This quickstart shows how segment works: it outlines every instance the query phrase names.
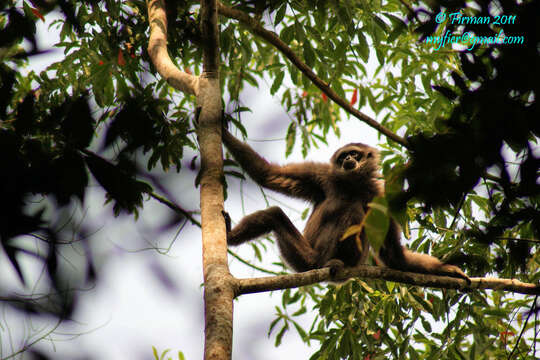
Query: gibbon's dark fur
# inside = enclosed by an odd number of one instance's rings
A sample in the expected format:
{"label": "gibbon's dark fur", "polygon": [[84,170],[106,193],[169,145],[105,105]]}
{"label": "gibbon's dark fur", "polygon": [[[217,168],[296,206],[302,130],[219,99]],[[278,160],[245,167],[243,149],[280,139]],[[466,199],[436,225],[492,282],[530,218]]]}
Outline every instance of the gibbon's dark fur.
{"label": "gibbon's dark fur", "polygon": [[[304,234],[300,233],[281,209],[276,206],[246,216],[232,229],[228,233],[228,245],[238,245],[273,231],[284,260],[296,271],[300,272],[330,266],[334,271],[343,266],[352,267],[366,261],[370,247],[364,233],[361,234],[362,249],[358,246],[354,235],[341,241],[343,234],[350,226],[361,223],[368,208],[368,203],[375,197],[383,194],[383,184],[379,174],[379,155],[377,150],[361,143],[351,143],[337,150],[328,163],[309,162],[288,164],[283,166],[270,163],[260,156],[248,145],[238,140],[224,127],[223,132],[223,141],[229,151],[251,178],[263,187],[294,197],[306,200],[313,204],[313,210],[305,226]],[[400,244],[400,226],[391,218],[387,235],[378,255],[381,261],[387,266],[399,270],[456,277],[470,280],[458,267],[443,263],[434,257],[410,251]],[[230,220],[225,212],[229,229]]]}

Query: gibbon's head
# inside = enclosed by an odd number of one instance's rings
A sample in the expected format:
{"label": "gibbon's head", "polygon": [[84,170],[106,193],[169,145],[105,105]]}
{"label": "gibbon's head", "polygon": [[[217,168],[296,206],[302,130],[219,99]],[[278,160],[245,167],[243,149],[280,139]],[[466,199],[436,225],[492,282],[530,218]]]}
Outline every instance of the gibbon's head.
{"label": "gibbon's head", "polygon": [[342,147],[336,151],[330,160],[333,167],[338,173],[354,175],[375,175],[379,169],[379,153],[377,149],[371,147],[361,143],[351,143]]}

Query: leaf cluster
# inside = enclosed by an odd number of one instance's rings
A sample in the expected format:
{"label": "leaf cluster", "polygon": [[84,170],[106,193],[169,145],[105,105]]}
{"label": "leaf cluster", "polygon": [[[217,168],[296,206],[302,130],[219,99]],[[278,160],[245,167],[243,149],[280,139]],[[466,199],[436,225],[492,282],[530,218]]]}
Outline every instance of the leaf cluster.
{"label": "leaf cluster", "polygon": [[[533,14],[540,10],[537,2],[529,2],[519,5],[512,1],[500,1],[500,9],[506,13],[516,14],[521,21],[504,30],[527,35],[527,43],[517,46],[506,45],[482,48],[460,54],[461,70],[450,73],[456,87],[445,87],[445,94],[454,100],[455,105],[447,119],[440,123],[443,130],[437,133],[422,132],[410,138],[411,160],[403,174],[409,188],[395,200],[403,202],[413,198],[424,202],[428,207],[452,204],[457,211],[464,210],[468,225],[462,235],[475,238],[484,245],[501,246],[495,243],[498,238],[516,239],[505,244],[505,254],[497,256],[497,269],[501,270],[505,264],[521,264],[523,270],[537,247],[537,242],[521,241],[517,239],[538,239],[540,235],[540,214],[539,210],[540,190],[538,179],[540,172],[540,160],[536,150],[540,128],[538,120],[540,114],[535,96],[539,91],[538,82],[531,80],[540,74],[538,63],[538,31],[530,31],[530,26],[535,22]],[[473,17],[490,16],[491,3],[478,3],[478,9],[468,8],[464,2],[457,1],[445,8],[433,7],[432,16],[420,29],[423,37],[432,34],[435,15],[442,11],[451,13],[463,8]],[[454,30],[473,32],[478,35],[494,36],[500,29],[495,26],[481,26],[472,23]],[[474,212],[484,213],[485,218],[479,221],[474,220]],[[530,66],[523,66],[523,59],[531,59]]]}
{"label": "leaf cluster", "polygon": [[[322,345],[310,359],[385,359],[390,358],[433,359],[437,358],[458,359],[485,359],[506,358],[515,347],[524,359],[534,359],[535,355],[526,341],[516,344],[519,327],[531,328],[535,325],[527,325],[527,312],[513,316],[515,307],[527,306],[528,300],[502,295],[496,292],[489,294],[478,292],[463,294],[450,290],[434,290],[411,288],[390,282],[351,280],[343,284],[328,287],[326,292],[320,287],[312,287],[290,290],[283,295],[282,308],[276,308],[276,318],[271,325],[271,330],[281,322],[282,326],[276,337],[276,346],[289,328],[288,324],[293,323],[297,332],[308,345],[314,340]],[[298,327],[298,320],[292,319],[305,313],[312,300],[316,303],[314,309],[318,313],[309,330]],[[289,307],[299,308],[291,315],[287,315]],[[511,324],[508,318],[514,318]]]}
{"label": "leaf cluster", "polygon": [[[3,62],[0,66],[0,145],[2,152],[0,179],[0,191],[3,201],[0,211],[0,242],[21,281],[27,283],[21,253],[45,263],[54,292],[63,296],[50,295],[40,302],[15,296],[11,303],[29,312],[51,312],[62,317],[67,316],[73,310],[74,292],[66,290],[66,269],[58,264],[63,263],[61,250],[76,242],[81,241],[87,280],[93,280],[96,274],[88,245],[88,231],[77,222],[73,213],[82,206],[93,177],[106,193],[106,202],[111,202],[115,215],[125,212],[136,215],[143,204],[144,195],[152,192],[152,187],[138,178],[149,175],[138,166],[139,153],[145,156],[147,170],[153,169],[158,163],[166,170],[173,166],[180,170],[184,146],[195,147],[189,136],[189,121],[169,121],[167,114],[181,120],[186,117],[185,100],[175,107],[165,81],[146,85],[141,81],[147,68],[144,35],[148,25],[142,11],[146,11],[144,2],[131,2],[124,4],[114,1],[68,2],[39,2],[43,7],[32,9],[27,1],[21,10],[11,1],[3,1],[0,10],[0,38],[4,41],[1,55]],[[24,70],[24,65],[42,50],[35,48],[25,51],[21,46],[23,39],[35,44],[36,21],[41,21],[44,14],[55,9],[55,5],[69,8],[64,12],[65,20],[54,22],[53,27],[60,26],[60,43],[56,45],[64,50],[66,57],[38,74]],[[41,245],[29,250],[28,236],[40,239]]]}

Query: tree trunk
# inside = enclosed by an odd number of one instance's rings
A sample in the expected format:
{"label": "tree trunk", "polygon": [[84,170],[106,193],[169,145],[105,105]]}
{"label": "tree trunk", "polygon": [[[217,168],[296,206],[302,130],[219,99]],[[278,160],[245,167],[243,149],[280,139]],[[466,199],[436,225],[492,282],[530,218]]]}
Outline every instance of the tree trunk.
{"label": "tree trunk", "polygon": [[203,259],[205,314],[205,359],[230,359],[232,348],[232,330],[234,287],[234,281],[228,270],[226,232],[224,220],[222,215],[223,205],[223,158],[221,142],[222,115],[222,108],[219,75],[219,44],[218,21],[216,0],[202,0],[201,5],[201,30],[203,42],[203,73],[200,80],[200,92],[197,97],[200,111],[198,133],[201,156],[201,178],[200,187]]}

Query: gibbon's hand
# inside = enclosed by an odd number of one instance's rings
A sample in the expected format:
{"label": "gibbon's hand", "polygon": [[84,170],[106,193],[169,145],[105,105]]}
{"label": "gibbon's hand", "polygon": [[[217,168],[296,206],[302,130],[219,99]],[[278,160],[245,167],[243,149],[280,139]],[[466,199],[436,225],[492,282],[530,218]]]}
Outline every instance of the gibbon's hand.
{"label": "gibbon's hand", "polygon": [[222,214],[225,220],[226,230],[227,234],[230,233],[231,229],[231,219],[229,213],[224,210],[222,210]]}

